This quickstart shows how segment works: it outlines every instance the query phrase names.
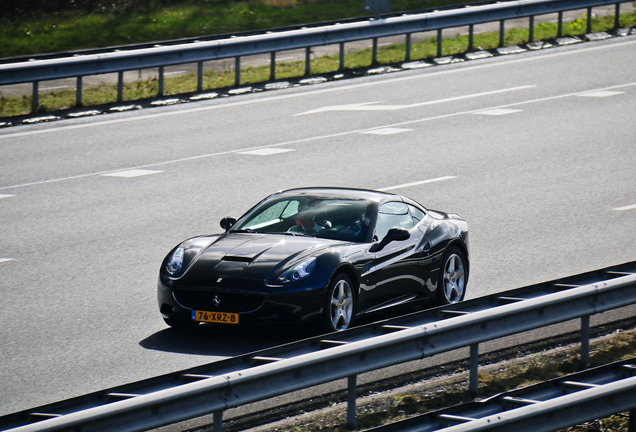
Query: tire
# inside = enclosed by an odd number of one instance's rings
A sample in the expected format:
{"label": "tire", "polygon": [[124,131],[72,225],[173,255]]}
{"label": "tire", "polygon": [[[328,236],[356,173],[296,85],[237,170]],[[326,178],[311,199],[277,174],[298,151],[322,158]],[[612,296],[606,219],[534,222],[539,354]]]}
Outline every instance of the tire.
{"label": "tire", "polygon": [[164,318],[165,323],[172,328],[179,331],[187,331],[195,329],[200,324],[195,321],[181,320],[177,320],[168,318]]}
{"label": "tire", "polygon": [[336,332],[348,329],[351,325],[355,316],[355,292],[354,285],[348,276],[340,273],[333,278],[328,288],[323,311],[323,326],[327,332]]}
{"label": "tire", "polygon": [[466,259],[464,254],[458,247],[451,247],[445,252],[439,272],[437,291],[437,305],[444,305],[457,303],[463,300],[466,293],[466,288],[468,281],[468,268]]}

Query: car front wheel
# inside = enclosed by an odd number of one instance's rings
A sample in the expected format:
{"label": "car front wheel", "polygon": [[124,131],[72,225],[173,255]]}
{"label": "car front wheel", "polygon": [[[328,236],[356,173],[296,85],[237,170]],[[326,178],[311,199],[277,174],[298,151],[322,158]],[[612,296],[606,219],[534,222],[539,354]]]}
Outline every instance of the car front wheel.
{"label": "car front wheel", "polygon": [[466,293],[466,287],[468,280],[468,269],[464,253],[456,247],[451,247],[444,255],[438,281],[438,291],[437,296],[438,300],[438,304],[442,305],[456,303],[462,301]]}
{"label": "car front wheel", "polygon": [[343,274],[337,274],[333,279],[329,286],[323,312],[323,320],[325,329],[329,332],[341,331],[350,327],[353,321],[355,304],[354,299],[354,286],[349,277]]}

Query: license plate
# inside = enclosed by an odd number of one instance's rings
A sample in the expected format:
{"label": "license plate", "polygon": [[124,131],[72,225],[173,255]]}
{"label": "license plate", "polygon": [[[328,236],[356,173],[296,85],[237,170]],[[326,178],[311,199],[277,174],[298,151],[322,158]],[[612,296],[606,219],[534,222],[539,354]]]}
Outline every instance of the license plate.
{"label": "license plate", "polygon": [[202,322],[220,323],[231,324],[239,324],[239,315],[236,313],[212,312],[208,311],[200,311],[192,310],[192,320]]}

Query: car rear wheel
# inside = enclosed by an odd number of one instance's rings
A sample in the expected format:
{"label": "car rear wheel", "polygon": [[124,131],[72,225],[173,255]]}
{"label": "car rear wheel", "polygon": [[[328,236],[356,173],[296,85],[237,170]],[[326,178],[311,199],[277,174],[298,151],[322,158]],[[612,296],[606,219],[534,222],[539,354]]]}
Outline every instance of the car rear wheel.
{"label": "car rear wheel", "polygon": [[438,304],[443,305],[456,303],[462,301],[466,293],[466,288],[468,280],[468,270],[466,258],[461,250],[456,247],[451,247],[444,255],[438,281],[438,290],[437,294]]}
{"label": "car rear wheel", "polygon": [[337,274],[333,279],[329,286],[323,312],[323,321],[325,329],[329,332],[341,331],[350,327],[353,321],[355,305],[354,296],[354,286],[349,277],[344,274]]}

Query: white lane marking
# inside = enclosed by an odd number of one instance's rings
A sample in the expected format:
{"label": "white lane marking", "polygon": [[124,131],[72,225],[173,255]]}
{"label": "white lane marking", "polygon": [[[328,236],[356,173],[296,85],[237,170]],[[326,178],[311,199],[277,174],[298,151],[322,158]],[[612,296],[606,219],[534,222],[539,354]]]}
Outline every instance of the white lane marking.
{"label": "white lane marking", "polygon": [[442,99],[422,102],[406,105],[372,105],[378,102],[370,102],[345,105],[323,107],[293,115],[295,116],[311,114],[329,111],[361,111],[398,110],[442,103],[451,102],[473,98],[492,95],[506,92],[526,89],[536,87],[536,85],[526,85],[517,87],[496,90],[492,91],[466,95]]}
{"label": "white lane marking", "polygon": [[14,259],[8,258],[0,258],[0,263],[10,262],[11,261],[15,261]]}
{"label": "white lane marking", "polygon": [[53,87],[44,87],[40,89],[38,89],[38,91],[55,90],[63,88],[71,88],[68,86],[55,86]]}
{"label": "white lane marking", "polygon": [[120,171],[101,175],[104,176],[129,178],[130,178],[148,175],[160,173],[163,171],[146,170],[138,169],[131,169],[130,170]]}
{"label": "white lane marking", "polygon": [[421,181],[404,184],[377,189],[380,191],[389,191],[397,189],[405,188],[425,184],[437,182],[444,181],[457,178],[459,176],[445,176]]}
{"label": "white lane marking", "polygon": [[[456,117],[464,115],[482,112],[489,109],[480,108],[476,110],[457,112],[391,124],[374,127],[336,133],[299,139],[286,142],[270,144],[248,148],[231,150],[187,157],[133,167],[129,167],[125,169],[143,169],[196,160],[227,155],[264,148],[283,146],[291,146],[326,139],[331,139],[378,129],[383,128],[397,127]],[[66,177],[33,182],[9,186],[0,187],[0,190],[4,190],[30,186],[46,184],[95,176],[113,173],[113,171],[103,171]],[[590,92],[586,91],[518,102],[489,108],[490,109],[496,109],[507,108],[522,105],[557,100]],[[602,89],[597,91],[632,86],[636,85],[636,83],[623,84]],[[65,129],[76,128],[72,126]],[[32,134],[26,133],[22,135],[30,135]],[[119,123],[115,121],[112,123]]]}
{"label": "white lane marking", "polygon": [[376,129],[371,131],[369,131],[362,132],[360,133],[367,134],[388,135],[400,133],[414,130],[412,129],[398,128],[384,128],[380,129]]}
{"label": "white lane marking", "polygon": [[[269,102],[333,92],[342,92],[348,90],[425,78],[431,78],[445,75],[491,68],[555,57],[577,54],[598,50],[636,44],[636,41],[628,41],[607,45],[599,45],[577,50],[548,53],[541,56],[533,56],[507,60],[499,62],[485,63],[477,65],[437,71],[430,71],[426,73],[399,77],[330,88],[326,88],[295,93],[224,103],[218,105],[206,106],[137,116],[68,126],[62,126],[55,128],[49,128],[23,132],[11,133],[4,135],[0,135],[0,139],[12,137],[17,137],[61,131],[116,124],[192,113],[249,105],[258,103]],[[635,83],[610,87],[614,88],[635,85]]]}
{"label": "white lane marking", "polygon": [[37,91],[42,91],[53,90],[58,89],[69,88],[69,86],[52,86],[54,87],[49,87],[41,88]]}
{"label": "white lane marking", "polygon": [[597,97],[599,98],[612,96],[622,94],[624,94],[624,92],[616,91],[596,91],[594,92],[580,94],[576,96],[583,97]]}
{"label": "white lane marking", "polygon": [[0,199],[12,197],[16,196],[15,195],[5,194],[0,194]]}
{"label": "white lane marking", "polygon": [[511,109],[491,109],[489,110],[481,111],[473,113],[475,115],[486,115],[495,116],[511,114],[512,113],[520,112],[523,110]]}
{"label": "white lane marking", "polygon": [[295,149],[268,148],[261,148],[263,149],[258,149],[254,150],[239,152],[238,154],[252,155],[265,156],[281,153],[295,151]]}
{"label": "white lane marking", "polygon": [[634,204],[632,205],[625,206],[623,207],[615,208],[612,210],[619,211],[636,210],[636,204]]}

